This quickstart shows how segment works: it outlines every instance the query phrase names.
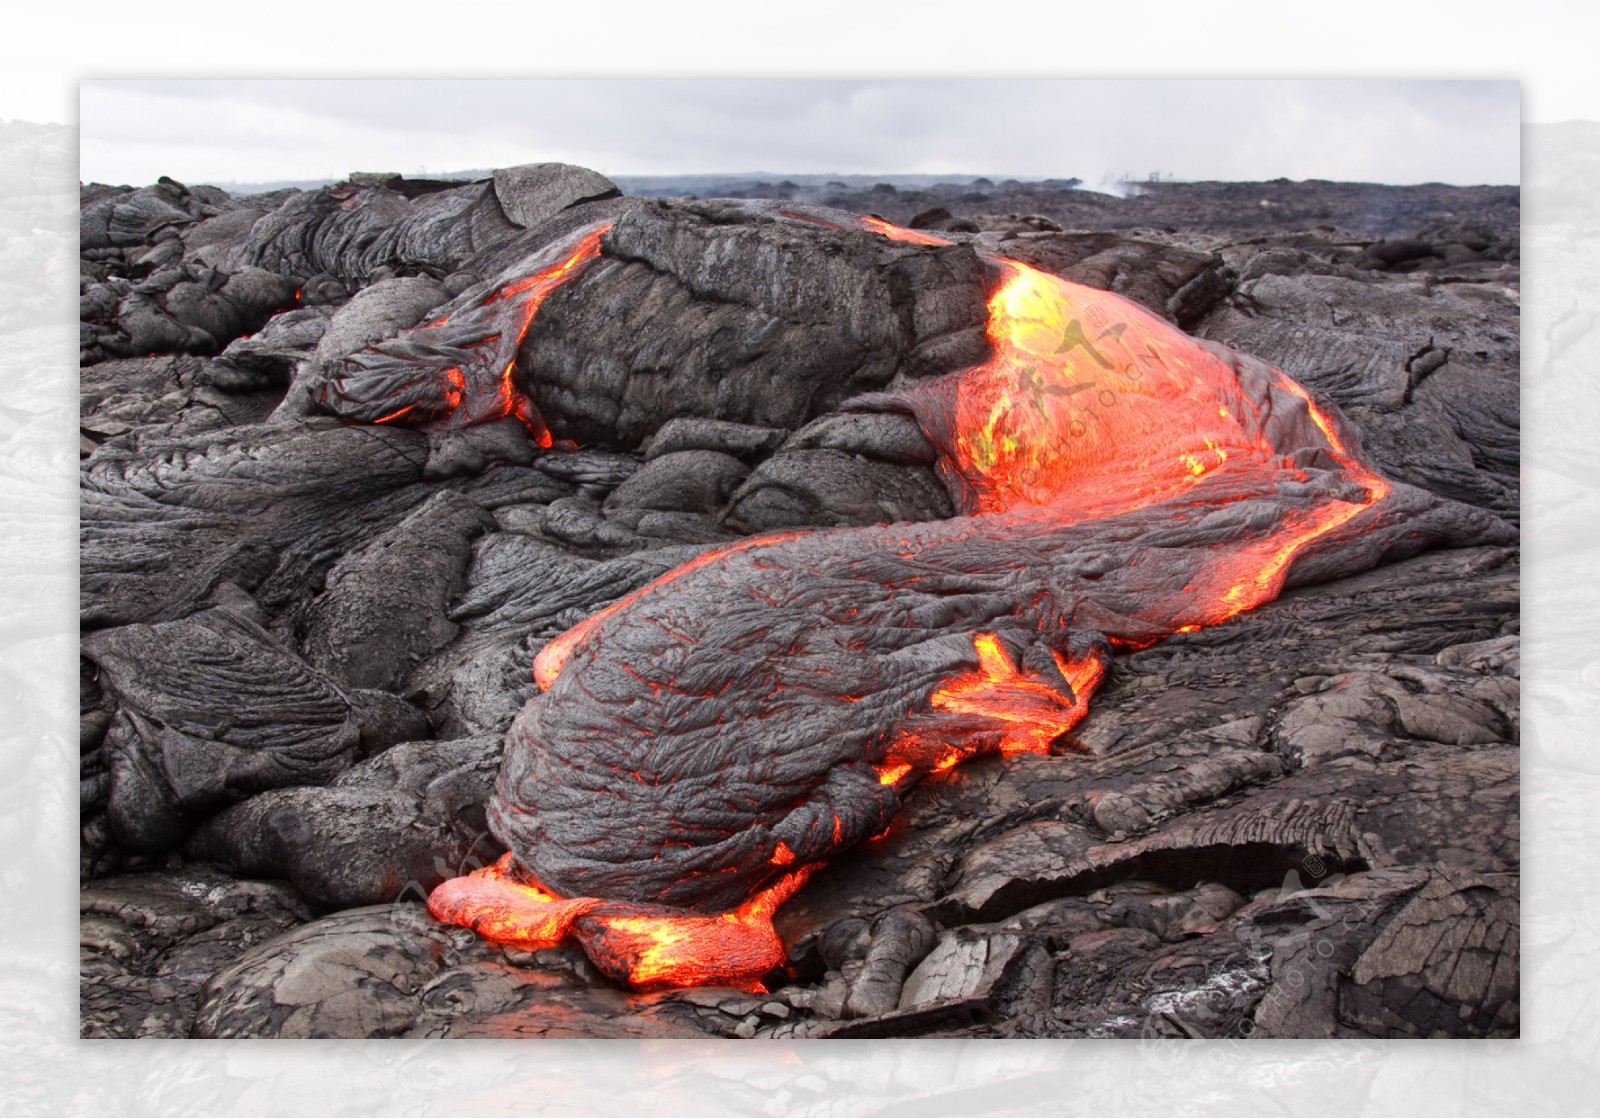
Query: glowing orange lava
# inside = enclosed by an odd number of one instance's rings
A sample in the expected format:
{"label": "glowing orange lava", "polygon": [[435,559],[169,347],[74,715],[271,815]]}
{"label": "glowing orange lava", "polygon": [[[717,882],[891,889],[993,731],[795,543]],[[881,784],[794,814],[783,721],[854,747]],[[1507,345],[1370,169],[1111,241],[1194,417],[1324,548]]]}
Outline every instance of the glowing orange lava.
{"label": "glowing orange lava", "polygon": [[1075,690],[1071,698],[1064,696],[1058,687],[1020,673],[995,634],[977,634],[974,643],[979,662],[978,670],[951,679],[932,695],[933,709],[988,716],[1006,725],[998,747],[1002,753],[1047,753],[1050,742],[1081,718],[1087,703],[1076,695],[1091,689],[1103,673],[1103,666],[1093,657],[1072,665],[1052,650],[1059,671]]}
{"label": "glowing orange lava", "polygon": [[929,234],[895,225],[875,215],[868,215],[861,218],[862,223],[869,229],[891,239],[908,243],[932,246],[943,246],[951,244],[949,240]]}
{"label": "glowing orange lava", "polygon": [[428,899],[429,910],[441,920],[470,927],[487,939],[524,949],[547,947],[558,943],[569,933],[573,919],[601,903],[596,899],[563,900],[513,875],[510,852],[497,862],[471,874],[446,881],[434,890]]}
{"label": "glowing orange lava", "polygon": [[956,407],[954,472],[968,487],[972,513],[1014,513],[1070,521],[1106,517],[1171,500],[1208,481],[1269,487],[1285,477],[1304,477],[1267,438],[1280,413],[1303,407],[1326,443],[1325,451],[1364,494],[1358,501],[1331,500],[1309,510],[1292,512],[1266,536],[1224,558],[1189,590],[1191,613],[1169,633],[1217,623],[1276,597],[1290,562],[1312,541],[1338,528],[1389,493],[1390,485],[1351,456],[1335,425],[1300,386],[1275,369],[1265,410],[1243,390],[1239,373],[1217,353],[1185,336],[1151,313],[1117,296],[1066,281],[1019,262],[1000,259],[1004,279],[989,301],[990,360],[963,377]]}
{"label": "glowing orange lava", "polygon": [[709,916],[684,915],[680,912],[590,898],[562,899],[514,874],[509,852],[493,865],[439,885],[428,898],[429,911],[439,920],[469,927],[487,939],[524,950],[553,946],[572,935],[603,973],[640,991],[689,986],[730,986],[764,994],[761,977],[785,961],[785,950],[772,925],[772,915],[806,880],[816,867],[803,867],[787,874],[731,913]]}
{"label": "glowing orange lava", "polygon": [[627,913],[628,906],[612,903],[578,921],[577,936],[600,970],[639,991],[690,986],[729,986],[765,994],[761,977],[783,964],[787,953],[770,920],[777,908],[803,885],[816,866],[808,866],[789,873],[733,912],[712,916],[686,916],[679,913]]}
{"label": "glowing orange lava", "polygon": [[[608,223],[585,234],[564,259],[528,277],[509,282],[466,307],[405,333],[418,336],[450,326],[456,317],[479,312],[498,303],[515,304],[508,338],[496,332],[461,347],[474,356],[469,364],[475,368],[495,359],[490,354],[510,354],[509,360],[495,367],[493,391],[475,376],[465,375],[461,363],[440,371],[439,397],[444,411],[434,408],[420,417],[424,428],[451,427],[515,416],[523,423],[538,446],[550,448],[554,441],[537,409],[519,387],[514,376],[517,353],[541,305],[551,293],[574,277],[582,266],[600,254],[600,237],[611,228]],[[414,403],[375,419],[374,423],[394,422],[413,415],[418,406]]]}
{"label": "glowing orange lava", "polygon": [[933,737],[914,729],[898,735],[886,750],[884,761],[875,768],[881,784],[894,784],[911,775],[943,773],[972,756],[993,751],[1009,756],[1021,753],[1046,754],[1052,743],[1084,717],[1088,697],[1104,674],[1104,664],[1094,655],[1072,661],[1051,650],[1051,656],[1061,677],[1058,682],[1022,673],[995,633],[980,633],[973,638],[978,667],[948,679],[933,692],[930,704],[932,711],[966,716],[959,724],[965,733],[952,741],[950,736]]}

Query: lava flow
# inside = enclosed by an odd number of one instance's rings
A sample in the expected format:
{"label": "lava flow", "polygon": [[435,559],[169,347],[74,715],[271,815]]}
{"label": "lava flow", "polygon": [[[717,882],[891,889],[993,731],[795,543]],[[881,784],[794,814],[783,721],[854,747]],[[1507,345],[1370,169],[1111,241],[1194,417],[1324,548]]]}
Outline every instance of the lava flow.
{"label": "lava flow", "polygon": [[578,235],[556,261],[522,278],[504,282],[453,307],[446,315],[342,359],[321,388],[317,403],[327,410],[349,420],[377,424],[398,422],[427,429],[459,427],[515,416],[541,447],[549,448],[554,442],[537,408],[518,385],[514,376],[517,354],[539,307],[554,290],[576,277],[584,265],[600,254],[600,238],[611,227],[605,224]]}
{"label": "lava flow", "polygon": [[[996,281],[988,305],[991,357],[979,366],[862,403],[913,414],[940,452],[939,469],[961,512],[950,521],[773,534],[712,550],[605,609],[549,644],[534,666],[540,689],[513,722],[489,821],[511,852],[497,866],[442,884],[429,900],[435,915],[525,948],[573,936],[609,976],[638,987],[716,983],[754,988],[783,957],[769,915],[825,859],[883,832],[914,783],[983,753],[1040,754],[1065,748],[1116,648],[1134,648],[1222,621],[1277,596],[1298,559],[1349,547],[1348,569],[1375,562],[1376,552],[1353,547],[1391,487],[1358,459],[1333,419],[1276,368],[1188,337],[1135,304],[1005,258],[990,258]],[[857,229],[920,247],[946,242],[869,218]]]}

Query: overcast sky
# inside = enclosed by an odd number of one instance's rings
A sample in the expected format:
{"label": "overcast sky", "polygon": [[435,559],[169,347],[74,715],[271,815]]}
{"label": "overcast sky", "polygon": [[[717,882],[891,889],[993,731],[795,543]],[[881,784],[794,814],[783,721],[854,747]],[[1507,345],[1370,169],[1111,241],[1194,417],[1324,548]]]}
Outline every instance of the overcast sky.
{"label": "overcast sky", "polygon": [[1513,81],[1102,81],[1040,80],[827,81],[823,80],[263,81],[85,80],[79,92],[83,180],[144,185],[164,173],[186,182],[339,178],[355,170],[431,173],[545,161],[575,162],[611,175],[763,170],[776,173],[957,173],[1028,177],[1081,177],[1090,187],[1126,172],[1141,178],[1156,170],[1183,179],[1255,180],[1282,177],[1388,182],[1511,183],[1519,182],[1519,85]]}

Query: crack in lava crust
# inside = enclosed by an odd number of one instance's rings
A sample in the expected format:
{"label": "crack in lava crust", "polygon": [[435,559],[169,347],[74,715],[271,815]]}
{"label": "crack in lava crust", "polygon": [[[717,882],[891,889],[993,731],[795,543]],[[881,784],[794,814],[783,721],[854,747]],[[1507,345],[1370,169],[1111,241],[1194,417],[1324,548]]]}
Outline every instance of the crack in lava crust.
{"label": "crack in lava crust", "polygon": [[553,291],[575,278],[600,252],[600,238],[610,227],[609,223],[586,230],[558,250],[555,260],[525,277],[496,283],[485,290],[466,293],[441,317],[340,359],[318,394],[317,403],[322,409],[349,420],[378,424],[397,422],[432,430],[461,427],[513,416],[521,421],[539,447],[550,448],[554,443],[541,415],[515,379],[517,352],[541,304]]}
{"label": "crack in lava crust", "polygon": [[[621,600],[550,643],[535,663],[541,693],[516,716],[489,816],[510,852],[497,866],[441,885],[429,900],[434,915],[524,947],[575,937],[608,975],[639,987],[717,983],[754,987],[783,957],[769,915],[825,859],[884,831],[914,783],[982,753],[1048,752],[1083,716],[1113,652],[1215,624],[1276,597],[1298,559],[1333,556],[1317,573],[1371,566],[1383,549],[1352,545],[1382,520],[1391,486],[1358,459],[1336,422],[1276,368],[1191,338],[1122,298],[994,257],[987,363],[859,405],[912,413],[941,452],[939,468],[963,515],[942,522],[772,534],[714,550]],[[866,218],[856,229],[922,245],[941,241]]]}

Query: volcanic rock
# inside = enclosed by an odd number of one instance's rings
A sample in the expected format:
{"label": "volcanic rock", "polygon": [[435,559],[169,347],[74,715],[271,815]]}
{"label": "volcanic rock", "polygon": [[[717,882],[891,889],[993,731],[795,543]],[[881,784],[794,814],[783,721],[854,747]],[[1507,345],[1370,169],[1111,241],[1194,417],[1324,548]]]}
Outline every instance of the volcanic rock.
{"label": "volcanic rock", "polygon": [[1519,486],[1515,470],[1519,407],[1515,382],[1504,375],[1516,363],[1516,308],[1498,293],[1469,285],[1430,286],[1403,280],[1364,282],[1341,276],[1267,274],[1241,284],[1235,297],[1206,322],[1204,335],[1270,358],[1293,377],[1338,403],[1359,425],[1365,450],[1389,475],[1514,519],[1517,515]]}
{"label": "volcanic rock", "polygon": [[[415,904],[358,908],[305,926],[250,950],[211,977],[200,994],[193,1036],[303,1038],[441,1037],[670,1038],[715,1036],[702,1023],[702,1008],[675,1000],[631,997],[608,987],[589,985],[573,963],[557,956],[520,954],[524,966],[509,966],[506,956],[466,930],[439,925]],[[719,1018],[714,1006],[704,1017]]]}
{"label": "volcanic rock", "polygon": [[319,351],[320,343],[331,327],[330,314],[325,307],[310,307],[275,315],[260,333],[243,337],[229,344],[215,360],[207,364],[201,375],[201,383],[212,385],[224,392],[238,394],[286,390],[297,366]]}
{"label": "volcanic rock", "polygon": [[831,449],[890,463],[930,465],[937,461],[937,450],[911,416],[900,413],[843,412],[821,417],[799,430],[784,443],[784,450]]}
{"label": "volcanic rock", "polygon": [[1009,934],[971,939],[956,935],[944,938],[907,980],[900,1000],[901,1008],[910,1010],[989,994],[1024,947],[1023,939]]}
{"label": "volcanic rock", "polygon": [[[1518,437],[1516,191],[1316,184],[1149,184],[1125,200],[1033,184],[863,192],[857,211],[902,219],[942,204],[937,245],[796,200],[625,200],[592,171],[536,164],[471,184],[362,175],[327,189],[233,198],[211,187],[83,188],[83,776],[85,1035],[314,1036],[1508,1036],[1516,1033]],[[1235,502],[1080,522],[1052,534],[945,542],[983,481],[953,470],[955,386],[989,358],[998,257],[1128,298],[1157,316],[1285,369],[1348,439],[1347,449],[1396,483],[1381,512],[1297,555],[1280,598],[1216,624],[1165,634],[1136,595],[1194,580],[1213,562],[1310,498],[1358,499],[1303,405],[1273,396],[1271,435],[1302,479]],[[789,865],[828,861],[775,915],[789,969],[764,976],[772,996],[700,987],[624,994],[575,947],[507,950],[426,917],[413,900],[527,838],[493,817],[538,789],[538,877],[576,895],[587,885],[719,913]],[[988,663],[1075,695],[1051,650],[1108,667],[1085,718],[1041,753],[973,759],[900,787],[866,762],[888,728],[938,682]],[[650,620],[625,638],[597,622],[614,659],[595,669],[561,635],[641,594]],[[660,813],[706,831],[655,863],[640,830]],[[648,676],[664,626],[707,648],[659,679]],[[593,244],[524,314],[513,287]],[[651,760],[628,752],[699,728],[710,743]],[[719,691],[732,676],[765,670],[772,703]],[[582,781],[528,770],[530,742],[583,772]],[[536,704],[535,662],[574,658]],[[1259,388],[1265,366],[1207,350]],[[445,353],[482,359],[457,389]],[[828,672],[792,680],[782,648]],[[824,647],[835,621],[866,647]],[[1078,331],[1105,356],[1109,323]],[[937,740],[973,737],[968,715]],[[1044,616],[1076,619],[1045,641]]]}
{"label": "volcanic rock", "polygon": [[1058,232],[1039,235],[1023,235],[998,241],[1005,255],[1081,284],[1118,293],[1185,328],[1191,328],[1232,290],[1232,277],[1222,258],[1216,254],[1183,250],[1167,245],[1105,233]]}
{"label": "volcanic rock", "polygon": [[362,289],[333,315],[315,353],[316,361],[325,364],[349,355],[366,346],[383,340],[422,321],[430,312],[448,302],[450,297],[443,285],[427,277],[404,277],[382,280]]}
{"label": "volcanic rock", "polygon": [[324,677],[315,672],[255,624],[219,608],[178,621],[115,628],[85,637],[82,651],[99,669],[99,683],[116,700],[116,713],[102,743],[110,778],[105,806],[116,840],[135,851],[159,851],[178,845],[195,818],[269,788],[329,781],[353,761],[361,733],[347,699]]}
{"label": "volcanic rock", "polygon": [[697,450],[718,451],[737,458],[763,457],[775,449],[784,441],[786,433],[781,429],[690,417],[677,417],[666,422],[645,447],[644,456],[647,461],[676,451]]}
{"label": "volcanic rock", "polygon": [[407,686],[416,691],[442,733],[462,736],[504,726],[536,689],[528,665],[549,637],[700,553],[704,546],[659,546],[601,562],[580,556],[557,542],[510,531],[479,537],[466,576],[466,587],[448,615],[462,629],[456,641],[413,670]]}
{"label": "volcanic rock", "polygon": [[620,197],[620,191],[605,177],[585,168],[556,163],[544,163],[496,170],[491,179],[495,197],[506,217],[513,223],[524,228],[534,228],[568,208],[582,203]]}
{"label": "volcanic rock", "polygon": [[192,867],[179,870],[103,877],[85,886],[80,895],[81,972],[84,978],[80,1015],[82,1037],[189,1037],[200,988],[209,976],[250,948],[308,920],[310,914],[292,889],[284,883],[240,880],[214,869]]}
{"label": "volcanic rock", "polygon": [[921,914],[909,909],[891,909],[878,918],[871,928],[870,941],[858,972],[851,983],[848,996],[842,1008],[844,1017],[869,1017],[893,1012],[903,1001],[902,990],[907,974],[930,951],[936,934],[934,926]]}
{"label": "volcanic rock", "polygon": [[[886,386],[894,376],[926,377],[968,365],[985,354],[982,268],[976,255],[962,245],[927,253],[885,240],[848,236],[776,204],[721,202],[635,208],[620,218],[602,240],[604,256],[577,285],[556,290],[527,336],[519,362],[539,372],[530,394],[547,422],[580,442],[638,447],[669,419],[688,416],[792,429],[857,393]],[[651,326],[672,321],[670,333]]]}
{"label": "volcanic rock", "polygon": [[866,459],[837,449],[782,450],[758,467],[732,496],[727,519],[747,531],[817,525],[834,526],[943,519],[952,512],[948,495],[931,470],[919,465],[902,465]]}
{"label": "volcanic rock", "polygon": [[[316,593],[327,570],[339,556],[393,526],[430,495],[421,480],[429,443],[425,435],[405,429],[359,429],[333,424],[247,426],[192,436],[146,437],[139,433],[101,449],[86,465],[81,523],[81,587],[85,623],[100,625],[179,618],[194,609],[225,580],[249,590],[275,618],[302,610]],[[181,534],[183,548],[172,546]]]}
{"label": "volcanic rock", "polygon": [[306,901],[321,909],[341,909],[399,900],[421,900],[442,880],[492,862],[502,851],[489,834],[483,812],[501,758],[498,735],[443,742],[424,741],[402,744],[344,773],[327,787],[282,788],[262,794],[211,817],[189,837],[185,850],[191,857],[222,865],[243,876],[286,878]]}
{"label": "volcanic rock", "polygon": [[712,450],[685,450],[655,456],[647,465],[624,481],[605,501],[604,508],[607,513],[625,509],[639,509],[710,514],[720,511],[730,496],[749,473],[748,468],[731,456]]}
{"label": "volcanic rock", "polygon": [[309,607],[304,645],[308,662],[351,687],[397,691],[412,668],[451,641],[458,629],[445,615],[461,588],[473,538],[495,526],[493,520],[469,498],[448,491],[435,495],[391,529],[360,548],[348,552],[327,573],[324,593]]}

